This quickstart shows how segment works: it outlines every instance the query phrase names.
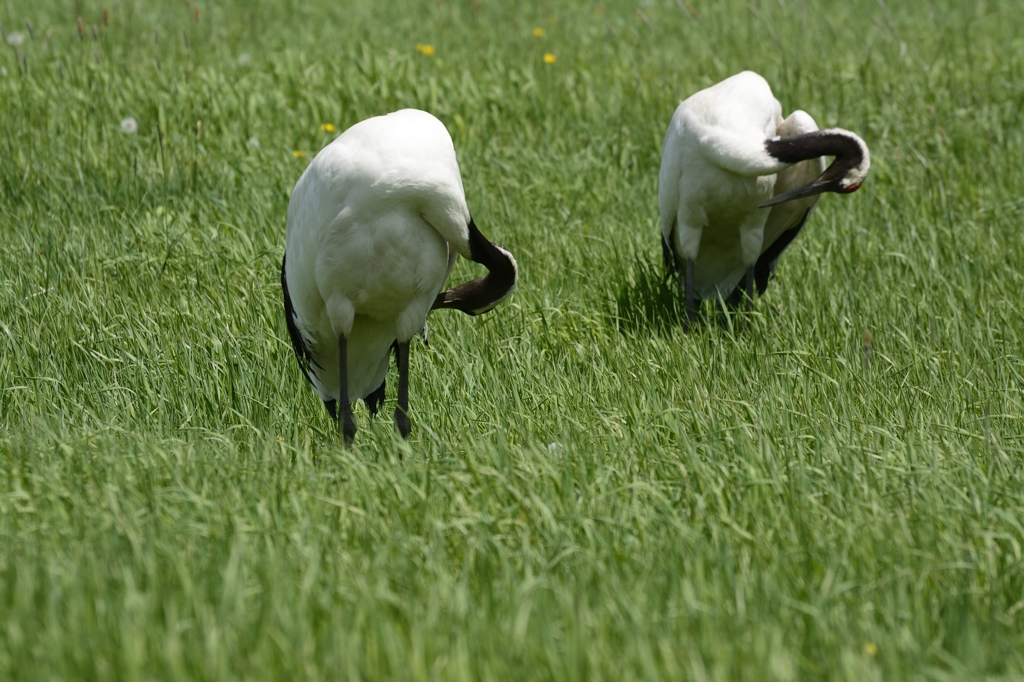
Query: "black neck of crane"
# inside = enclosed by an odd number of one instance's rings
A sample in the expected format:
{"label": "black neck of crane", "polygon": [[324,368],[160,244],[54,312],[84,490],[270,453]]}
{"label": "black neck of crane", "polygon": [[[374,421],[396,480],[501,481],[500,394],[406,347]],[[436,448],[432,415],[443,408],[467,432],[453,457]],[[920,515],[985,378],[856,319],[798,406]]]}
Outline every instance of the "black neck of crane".
{"label": "black neck of crane", "polygon": [[849,135],[831,130],[822,130],[782,139],[767,140],[765,146],[768,153],[773,157],[784,163],[794,164],[799,162],[824,156],[832,156],[836,159],[819,178],[819,183],[826,185],[837,183],[851,170],[863,163],[863,150],[860,144]]}
{"label": "black neck of crane", "polygon": [[470,254],[473,261],[485,266],[489,272],[483,277],[472,280],[447,291],[439,293],[432,308],[454,308],[471,315],[475,315],[488,310],[509,294],[516,284],[517,272],[515,261],[506,253],[487,240],[478,229],[471,217],[468,228]]}

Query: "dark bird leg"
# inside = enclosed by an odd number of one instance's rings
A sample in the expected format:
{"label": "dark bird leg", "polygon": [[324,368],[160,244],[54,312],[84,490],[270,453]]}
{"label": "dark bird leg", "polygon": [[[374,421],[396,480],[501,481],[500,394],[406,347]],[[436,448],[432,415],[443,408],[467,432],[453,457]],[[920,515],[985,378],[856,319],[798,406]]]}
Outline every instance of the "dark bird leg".
{"label": "dark bird leg", "polygon": [[685,282],[685,305],[687,321],[687,330],[697,317],[697,300],[693,282],[695,263],[693,259],[687,259],[686,263]]}
{"label": "dark bird leg", "polygon": [[398,429],[403,438],[407,439],[411,430],[411,424],[408,412],[408,385],[409,355],[410,345],[408,341],[396,343],[396,356],[399,373],[398,404],[395,413],[395,421]]}
{"label": "dark bird leg", "polygon": [[347,340],[345,336],[339,336],[338,340],[339,354],[339,412],[338,419],[339,427],[343,432],[345,446],[351,446],[357,431],[349,397],[347,370]]}

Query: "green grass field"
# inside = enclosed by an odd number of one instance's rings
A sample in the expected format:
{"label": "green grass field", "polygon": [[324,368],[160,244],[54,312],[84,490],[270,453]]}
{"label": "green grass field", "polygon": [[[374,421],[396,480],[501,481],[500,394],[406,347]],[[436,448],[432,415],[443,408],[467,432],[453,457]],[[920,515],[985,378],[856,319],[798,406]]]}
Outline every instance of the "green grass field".
{"label": "green grass field", "polygon": [[[0,680],[1024,680],[1024,15],[1017,1],[802,0],[602,2],[221,2],[213,6],[141,1],[102,2],[19,1],[1,6],[0,85]],[[480,319],[442,310],[431,317],[431,347],[415,343],[411,363],[412,439],[395,439],[393,379],[383,417],[372,424],[360,404],[356,448],[340,448],[326,413],[295,365],[281,307],[279,273],[289,192],[311,157],[343,129],[364,118],[405,107],[426,108],[447,124],[458,151],[470,207],[485,234],[517,255],[521,286],[506,304]],[[683,333],[681,296],[662,282],[656,194],[662,135],[680,99],[746,67],[765,75],[784,107],[860,133],[872,149],[872,173],[858,194],[826,197],[744,329],[711,310],[696,333]],[[480,267],[462,261],[452,281],[480,275]],[[138,120],[135,134],[120,131],[126,116]]]}

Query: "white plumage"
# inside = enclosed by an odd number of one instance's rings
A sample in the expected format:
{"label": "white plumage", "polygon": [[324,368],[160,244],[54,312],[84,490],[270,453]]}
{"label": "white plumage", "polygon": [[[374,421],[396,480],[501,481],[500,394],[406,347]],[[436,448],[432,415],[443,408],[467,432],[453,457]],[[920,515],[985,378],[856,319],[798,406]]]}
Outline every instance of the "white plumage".
{"label": "white plumage", "polygon": [[[783,119],[781,106],[762,77],[747,70],[687,98],[675,111],[665,137],[659,181],[659,204],[663,242],[669,265],[684,271],[688,313],[693,314],[699,299],[730,297],[739,283],[751,297],[755,278],[761,290],[778,256],[769,249],[778,242],[788,244],[813,210],[822,191],[851,192],[858,188],[869,170],[869,155],[865,144],[853,133],[839,129],[819,131],[811,116],[800,110]],[[836,155],[836,161],[826,170],[824,166],[824,155]]]}
{"label": "white plumage", "polygon": [[[421,330],[432,307],[455,307],[474,314],[490,308],[513,291],[517,268],[511,255],[483,239],[471,218],[452,141],[443,124],[427,112],[408,109],[363,121],[349,128],[316,156],[295,185],[288,208],[286,250],[281,272],[286,312],[298,361],[333,417],[337,401],[347,440],[355,434],[349,403],[364,398],[373,413],[380,406],[392,345],[396,346],[400,374],[398,424],[404,435],[408,433],[407,404],[403,404],[403,388],[407,388],[408,343]],[[441,290],[458,254],[486,265],[492,273],[442,295]],[[340,357],[347,356],[346,368],[341,366]]]}

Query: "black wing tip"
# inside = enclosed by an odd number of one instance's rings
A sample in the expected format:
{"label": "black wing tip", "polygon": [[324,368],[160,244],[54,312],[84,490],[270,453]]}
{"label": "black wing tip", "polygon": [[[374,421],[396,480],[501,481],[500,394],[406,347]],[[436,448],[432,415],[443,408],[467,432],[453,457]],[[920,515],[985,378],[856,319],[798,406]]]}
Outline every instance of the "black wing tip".
{"label": "black wing tip", "polygon": [[663,261],[666,273],[666,277],[670,277],[678,273],[678,265],[676,261],[674,251],[663,233],[661,240]]}
{"label": "black wing tip", "polygon": [[[311,376],[311,363],[315,363],[309,350],[305,345],[296,323],[295,312],[288,289],[286,273],[286,253],[282,255],[281,276],[281,282],[286,322],[294,352],[301,371],[308,381],[313,384]],[[328,411],[332,410],[329,405]]]}

